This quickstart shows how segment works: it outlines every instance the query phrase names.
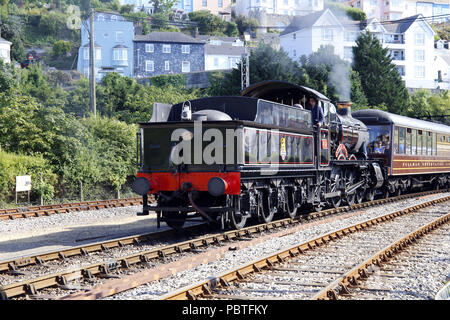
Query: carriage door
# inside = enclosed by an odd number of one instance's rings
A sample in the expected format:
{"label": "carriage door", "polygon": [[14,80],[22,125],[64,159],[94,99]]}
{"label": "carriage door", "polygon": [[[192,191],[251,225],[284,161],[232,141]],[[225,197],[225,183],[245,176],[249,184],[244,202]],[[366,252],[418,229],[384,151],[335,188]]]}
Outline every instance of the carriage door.
{"label": "carriage door", "polygon": [[330,143],[329,138],[330,140],[329,134],[329,130],[327,129],[321,129],[320,132],[320,165],[324,166],[328,166],[330,161]]}

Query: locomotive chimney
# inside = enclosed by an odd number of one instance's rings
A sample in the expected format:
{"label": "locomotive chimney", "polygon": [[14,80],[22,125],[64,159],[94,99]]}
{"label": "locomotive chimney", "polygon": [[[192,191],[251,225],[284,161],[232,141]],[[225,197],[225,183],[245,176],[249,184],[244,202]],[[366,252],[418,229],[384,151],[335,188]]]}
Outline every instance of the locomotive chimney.
{"label": "locomotive chimney", "polygon": [[352,102],[350,101],[342,101],[337,103],[338,108],[337,113],[344,116],[351,116],[351,110]]}

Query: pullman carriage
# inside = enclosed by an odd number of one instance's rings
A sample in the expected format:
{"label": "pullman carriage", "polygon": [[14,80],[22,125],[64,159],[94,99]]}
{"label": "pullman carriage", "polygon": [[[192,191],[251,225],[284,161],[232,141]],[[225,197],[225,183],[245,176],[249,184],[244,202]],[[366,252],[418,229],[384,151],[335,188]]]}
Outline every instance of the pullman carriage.
{"label": "pullman carriage", "polygon": [[450,179],[450,127],[445,125],[411,118],[394,114],[379,110],[360,110],[353,113],[354,117],[362,121],[368,126],[370,135],[368,146],[369,157],[382,160],[389,176],[388,183],[388,189],[391,194],[398,194],[414,188],[419,188],[425,185],[432,185],[437,188],[445,186]]}

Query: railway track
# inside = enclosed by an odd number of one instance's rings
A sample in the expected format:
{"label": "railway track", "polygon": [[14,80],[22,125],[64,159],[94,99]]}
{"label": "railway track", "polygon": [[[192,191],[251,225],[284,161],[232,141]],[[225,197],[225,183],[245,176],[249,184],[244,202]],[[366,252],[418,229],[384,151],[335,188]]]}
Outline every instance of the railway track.
{"label": "railway track", "polygon": [[[199,260],[198,256],[208,247],[245,239],[249,240],[256,235],[273,231],[280,227],[295,226],[303,222],[326,217],[330,214],[355,210],[365,207],[379,205],[412,197],[423,196],[428,193],[401,196],[396,198],[384,199],[362,204],[319,212],[300,219],[283,219],[266,224],[249,227],[244,229],[203,236],[169,245],[149,246],[148,250],[141,245],[151,240],[174,237],[174,231],[167,231],[151,234],[118,239],[106,242],[72,248],[63,251],[49,252],[45,254],[8,261],[0,262],[0,268],[1,276],[8,276],[17,277],[10,283],[0,288],[1,298],[10,298],[27,296],[33,298],[41,298],[46,296],[37,292],[50,288],[55,287],[66,293],[87,290],[86,281],[91,284],[98,284],[100,279],[118,277],[124,277],[131,273],[151,267],[146,277],[141,277],[135,286],[169,275],[188,266],[188,261],[196,260],[202,263],[209,259],[216,259],[217,255],[212,254]],[[29,278],[32,273],[38,274],[44,269],[48,269],[51,263],[65,263],[70,257],[88,257],[102,251],[108,253],[112,250],[122,251],[125,247],[133,244],[136,248],[136,253],[124,255],[120,254],[113,258],[106,258],[106,261],[91,264],[81,263],[78,267],[49,274],[24,280],[20,278]],[[171,260],[170,255],[178,258],[186,253],[190,254],[184,265]],[[202,230],[202,225],[190,227],[187,231],[193,234]],[[127,287],[121,286],[115,291],[122,291],[133,287],[128,283]],[[217,249],[218,256],[229,249]],[[89,294],[80,294],[77,298],[88,298]],[[78,280],[79,285],[68,285]],[[108,295],[103,293],[97,297],[103,297]],[[172,262],[171,269],[166,266]]]}
{"label": "railway track", "polygon": [[[426,234],[450,222],[450,214],[447,202],[450,198],[446,197],[437,201],[431,201],[419,206],[409,208],[372,219],[344,228],[279,251],[233,269],[204,281],[188,286],[165,295],[161,299],[166,300],[221,299],[246,300],[259,299],[337,299],[342,296],[356,300],[359,294],[365,292],[365,298],[377,298],[366,294],[371,289],[364,286],[365,281],[374,273],[378,272],[382,276],[387,276],[381,271],[385,264],[389,263],[394,257]],[[386,292],[390,289],[380,289]]]}
{"label": "railway track", "polygon": [[0,220],[12,220],[22,218],[48,216],[54,214],[78,211],[95,210],[114,207],[120,207],[137,205],[142,204],[142,197],[135,197],[133,198],[116,199],[106,200],[90,201],[71,203],[37,206],[24,207],[20,208],[0,209]]}

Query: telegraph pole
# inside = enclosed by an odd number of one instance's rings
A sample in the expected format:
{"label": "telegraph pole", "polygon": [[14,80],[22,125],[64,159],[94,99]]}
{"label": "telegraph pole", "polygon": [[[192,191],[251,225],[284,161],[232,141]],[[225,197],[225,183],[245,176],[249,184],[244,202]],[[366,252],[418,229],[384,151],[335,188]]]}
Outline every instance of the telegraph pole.
{"label": "telegraph pole", "polygon": [[247,41],[250,40],[250,35],[246,32],[244,32],[244,37],[243,35],[244,41],[244,55],[242,56],[241,65],[241,90],[243,90],[250,85],[250,80],[249,59],[249,55],[247,51]]}
{"label": "telegraph pole", "polygon": [[96,89],[95,84],[96,86],[95,79],[95,55],[94,32],[94,27],[95,13],[94,9],[91,9],[90,20],[90,53],[89,57],[90,63],[90,108],[94,115],[94,119],[96,116]]}

